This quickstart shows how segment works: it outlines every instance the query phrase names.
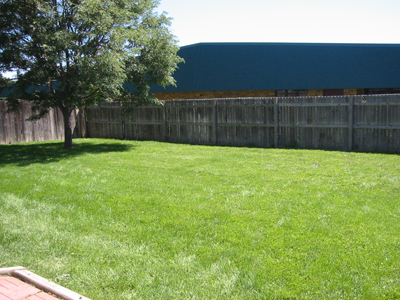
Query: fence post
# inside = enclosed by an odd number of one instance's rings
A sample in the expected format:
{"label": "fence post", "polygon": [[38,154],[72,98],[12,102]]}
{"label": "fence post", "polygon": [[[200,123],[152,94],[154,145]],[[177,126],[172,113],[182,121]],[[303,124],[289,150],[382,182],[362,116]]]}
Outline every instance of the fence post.
{"label": "fence post", "polygon": [[275,148],[278,148],[279,146],[279,98],[277,97],[275,102],[274,109],[274,142]]}
{"label": "fence post", "polygon": [[350,96],[349,99],[349,111],[348,109],[349,115],[349,132],[348,151],[352,151],[353,149],[353,140],[354,122],[354,102],[355,98],[354,96]]}
{"label": "fence post", "polygon": [[[73,108],[74,119],[74,123],[72,131],[72,134],[73,138],[79,138],[81,137],[80,128],[80,124],[78,115],[79,113],[79,109],[75,108],[74,110]],[[77,112],[78,109],[78,114]],[[51,119],[50,120],[51,122]]]}
{"label": "fence post", "polygon": [[121,130],[121,136],[122,134],[121,138],[124,139],[125,139],[125,117],[123,109],[123,104],[124,103],[120,102],[120,114]]}
{"label": "fence post", "polygon": [[[49,112],[49,120],[50,126],[51,138],[52,140],[56,140],[55,130],[55,126],[54,113],[55,108],[51,108]],[[78,127],[80,132],[79,134],[80,136],[78,137],[82,137],[81,134],[82,136],[81,132],[80,127]],[[80,124],[79,120],[78,119],[78,124]]]}
{"label": "fence post", "polygon": [[167,131],[168,133],[167,128],[167,114],[166,105],[167,101],[165,99],[163,102],[163,131],[164,141],[167,142],[168,140]]}
{"label": "fence post", "polygon": [[213,115],[213,141],[214,145],[217,145],[218,143],[218,121],[217,100],[214,100]]}
{"label": "fence post", "polygon": [[88,138],[89,133],[89,129],[87,115],[87,107],[83,107],[81,116],[82,126],[82,138]]}

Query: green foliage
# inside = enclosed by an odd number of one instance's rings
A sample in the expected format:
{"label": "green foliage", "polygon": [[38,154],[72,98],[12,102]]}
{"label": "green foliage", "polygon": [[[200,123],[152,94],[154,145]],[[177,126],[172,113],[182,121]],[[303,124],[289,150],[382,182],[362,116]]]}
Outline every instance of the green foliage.
{"label": "green foliage", "polygon": [[11,84],[11,80],[5,77],[1,74],[0,75],[0,89],[1,91],[4,87],[5,88]]}
{"label": "green foliage", "polygon": [[[159,15],[153,11],[159,3],[155,0],[39,0],[6,0],[0,2],[0,71],[19,71],[13,92],[9,100],[12,107],[18,99],[33,100],[35,113],[34,118],[39,118],[45,115],[50,108],[59,107],[63,112],[64,118],[70,116],[72,110],[105,101],[120,100],[133,102],[134,104],[156,100],[149,92],[149,85],[154,84],[165,85],[175,84],[172,74],[181,60],[177,55],[178,48],[174,36],[169,32],[170,19],[164,14]],[[135,86],[134,92],[126,90],[128,85]]]}
{"label": "green foliage", "polygon": [[60,142],[0,145],[0,267],[24,266],[36,273],[93,299],[384,299],[400,299],[400,202],[400,155],[393,155],[328,151],[196,146],[151,142],[123,141],[100,139],[77,139],[73,150],[58,150]]}

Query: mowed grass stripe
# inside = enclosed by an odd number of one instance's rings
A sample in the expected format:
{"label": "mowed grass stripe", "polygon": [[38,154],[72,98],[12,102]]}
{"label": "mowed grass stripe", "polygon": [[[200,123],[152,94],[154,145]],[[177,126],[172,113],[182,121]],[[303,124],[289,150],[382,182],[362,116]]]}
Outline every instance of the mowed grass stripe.
{"label": "mowed grass stripe", "polygon": [[43,276],[93,299],[395,299],[400,298],[400,201],[400,155],[298,150],[195,146],[153,142],[125,141],[101,139],[76,139],[72,151],[62,149],[62,142],[32,143],[0,146],[0,267],[22,265]]}

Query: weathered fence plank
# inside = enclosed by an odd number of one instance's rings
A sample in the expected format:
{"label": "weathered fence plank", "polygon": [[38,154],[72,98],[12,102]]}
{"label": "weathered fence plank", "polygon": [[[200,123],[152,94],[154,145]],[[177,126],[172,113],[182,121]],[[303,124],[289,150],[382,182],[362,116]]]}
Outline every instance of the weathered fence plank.
{"label": "weathered fence plank", "polygon": [[[0,99],[0,144],[8,144],[25,142],[29,142],[53,140],[60,140],[64,138],[64,126],[61,112],[57,109],[50,110],[48,114],[40,120],[34,121],[26,121],[32,114],[32,106],[30,102],[26,101],[21,101],[19,109],[15,111],[6,113],[7,109],[6,101]],[[76,116],[73,122],[76,122],[77,118]],[[81,135],[78,132],[74,135]]]}
{"label": "weathered fence plank", "polygon": [[[123,115],[120,103],[110,103],[97,108],[91,107],[86,109],[86,128],[83,123],[76,127],[81,131],[87,129],[86,136],[91,137],[164,141],[196,144],[242,146],[297,148],[395,153],[400,153],[400,95],[369,95],[363,96],[297,97],[188,100],[165,101],[163,106],[150,105],[135,108],[131,114]],[[63,138],[62,115],[55,109],[45,119],[35,122],[25,122],[32,110],[27,103],[19,112],[0,114],[0,143],[10,143]],[[0,111],[4,112],[6,107],[4,101],[0,101]]]}
{"label": "weathered fence plank", "polygon": [[[149,106],[136,108],[133,114],[126,118],[125,123],[119,124],[126,127],[125,139],[144,139],[196,144],[242,146],[297,148],[337,150],[348,150],[396,153],[400,153],[400,95],[369,95],[365,96],[296,97],[268,98],[251,98],[165,101],[163,106]],[[106,130],[108,125],[118,126],[118,117],[105,119],[100,116],[88,121],[90,136],[115,138],[117,134]],[[113,108],[118,109],[118,104],[114,104]],[[135,125],[134,129],[127,127]],[[98,126],[93,128],[94,123]]]}

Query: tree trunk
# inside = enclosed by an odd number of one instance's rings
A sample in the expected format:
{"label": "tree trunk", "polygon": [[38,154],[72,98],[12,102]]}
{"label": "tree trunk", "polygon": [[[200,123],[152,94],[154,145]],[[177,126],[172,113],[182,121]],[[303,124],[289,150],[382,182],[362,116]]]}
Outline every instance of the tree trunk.
{"label": "tree trunk", "polygon": [[64,149],[71,149],[73,148],[72,143],[72,135],[73,131],[72,126],[73,125],[72,118],[72,112],[73,110],[67,108],[63,108],[62,111],[64,122]]}

